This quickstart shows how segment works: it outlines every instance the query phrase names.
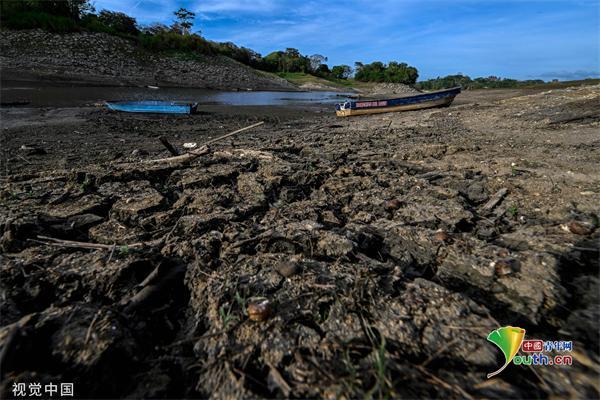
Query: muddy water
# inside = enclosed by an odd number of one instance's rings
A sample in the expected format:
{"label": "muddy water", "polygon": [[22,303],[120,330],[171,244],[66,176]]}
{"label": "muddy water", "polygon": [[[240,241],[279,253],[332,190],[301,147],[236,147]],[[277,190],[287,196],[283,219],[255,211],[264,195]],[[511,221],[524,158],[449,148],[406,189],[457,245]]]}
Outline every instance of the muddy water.
{"label": "muddy water", "polygon": [[172,100],[197,102],[201,104],[231,105],[240,106],[287,106],[334,103],[346,100],[346,94],[335,92],[282,92],[262,91],[232,92],[191,88],[160,88],[156,89],[144,87],[110,87],[43,85],[33,82],[3,81],[1,85],[1,97],[3,103],[20,102],[29,102],[29,105],[45,107],[51,106],[60,107],[68,107],[113,100]]}

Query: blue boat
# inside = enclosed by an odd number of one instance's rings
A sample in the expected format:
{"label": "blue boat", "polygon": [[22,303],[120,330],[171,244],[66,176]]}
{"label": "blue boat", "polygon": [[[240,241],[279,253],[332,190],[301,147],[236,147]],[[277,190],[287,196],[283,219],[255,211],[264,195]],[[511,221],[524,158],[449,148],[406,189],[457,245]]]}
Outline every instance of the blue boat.
{"label": "blue boat", "polygon": [[436,107],[449,106],[457,95],[461,92],[461,87],[456,87],[439,91],[419,94],[417,95],[393,99],[381,100],[348,101],[343,103],[336,104],[335,108],[337,116],[344,117],[349,116],[401,111],[413,110]]}
{"label": "blue boat", "polygon": [[197,103],[166,101],[130,101],[126,102],[107,102],[106,104],[109,109],[119,111],[137,113],[157,113],[180,114],[191,114],[197,111]]}

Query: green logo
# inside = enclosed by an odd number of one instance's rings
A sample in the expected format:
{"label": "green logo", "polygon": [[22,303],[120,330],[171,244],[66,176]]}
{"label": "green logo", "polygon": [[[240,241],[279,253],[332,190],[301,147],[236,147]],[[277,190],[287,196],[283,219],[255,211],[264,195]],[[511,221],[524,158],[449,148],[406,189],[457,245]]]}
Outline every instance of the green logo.
{"label": "green logo", "polygon": [[505,363],[501,368],[494,372],[487,375],[488,379],[498,374],[504,370],[513,359],[519,350],[523,341],[525,334],[525,330],[517,327],[507,326],[493,331],[488,335],[487,340],[495,344],[502,352],[505,358]]}

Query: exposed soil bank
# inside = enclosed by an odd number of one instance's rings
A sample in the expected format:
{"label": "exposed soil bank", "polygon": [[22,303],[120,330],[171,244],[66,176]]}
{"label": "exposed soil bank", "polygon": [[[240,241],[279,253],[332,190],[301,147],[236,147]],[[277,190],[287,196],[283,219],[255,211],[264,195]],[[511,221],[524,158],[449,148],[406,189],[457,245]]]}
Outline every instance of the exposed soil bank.
{"label": "exposed soil bank", "polygon": [[277,76],[260,72],[223,56],[207,56],[198,60],[188,60],[149,52],[135,45],[132,41],[101,33],[86,33],[54,34],[39,30],[17,31],[1,30],[0,35],[0,64],[2,68],[2,79],[30,81],[34,80],[68,82],[83,84],[123,85],[128,86],[143,85],[194,87],[200,88],[230,90],[297,90],[295,86]]}
{"label": "exposed soil bank", "polygon": [[[50,109],[2,109],[15,123],[4,130],[0,217],[2,231],[0,261],[2,374],[4,397],[10,397],[11,382],[74,382],[76,397],[194,398],[315,397],[501,398],[598,397],[599,248],[598,209],[600,202],[600,86],[527,94],[517,91],[464,92],[450,108],[342,119],[322,110],[214,107],[203,114],[191,116],[127,115],[94,108]],[[574,366],[525,367],[512,365],[491,381],[485,378],[505,361],[486,337],[490,331],[505,324],[526,328],[528,338],[574,341]],[[180,149],[184,142],[200,142],[260,120],[267,124],[218,145],[189,164],[146,162],[169,155],[157,139],[162,134]],[[105,245],[97,249],[70,247],[43,237]]]}

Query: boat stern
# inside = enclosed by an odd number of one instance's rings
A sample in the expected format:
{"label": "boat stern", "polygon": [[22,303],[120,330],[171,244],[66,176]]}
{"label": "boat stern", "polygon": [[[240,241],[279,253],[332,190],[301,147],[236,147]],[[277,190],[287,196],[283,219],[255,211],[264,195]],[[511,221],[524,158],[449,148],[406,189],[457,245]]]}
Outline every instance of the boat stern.
{"label": "boat stern", "polygon": [[345,102],[343,103],[339,103],[335,105],[336,115],[339,117],[346,117],[351,115],[351,103],[349,102]]}

